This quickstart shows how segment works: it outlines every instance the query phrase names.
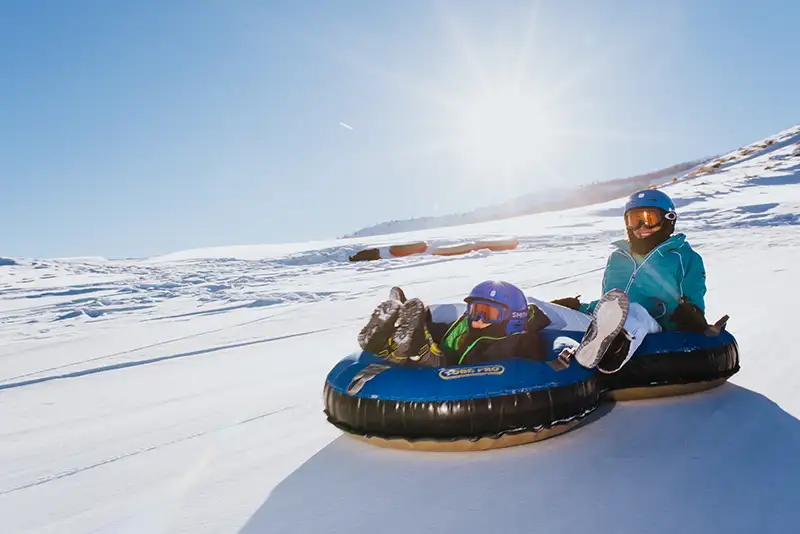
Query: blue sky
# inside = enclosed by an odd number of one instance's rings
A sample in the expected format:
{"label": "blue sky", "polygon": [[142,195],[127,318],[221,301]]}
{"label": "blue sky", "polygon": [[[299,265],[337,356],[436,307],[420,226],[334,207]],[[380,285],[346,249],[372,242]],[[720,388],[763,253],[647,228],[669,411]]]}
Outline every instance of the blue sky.
{"label": "blue sky", "polygon": [[0,170],[0,255],[32,257],[82,256],[139,257],[204,246],[300,241],[335,237],[381,221],[467,210],[522,194],[635,174],[737,147],[797,123],[800,43],[796,36],[800,2],[671,1],[422,1],[387,2],[142,0],[6,0],[0,4]]}

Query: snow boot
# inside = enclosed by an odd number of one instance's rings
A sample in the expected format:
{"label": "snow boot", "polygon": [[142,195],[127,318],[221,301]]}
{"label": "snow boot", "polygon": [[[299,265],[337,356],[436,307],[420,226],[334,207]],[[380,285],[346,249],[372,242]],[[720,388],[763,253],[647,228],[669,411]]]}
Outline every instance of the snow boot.
{"label": "snow boot", "polygon": [[357,337],[359,346],[365,351],[378,355],[382,352],[386,351],[386,355],[393,351],[390,345],[392,337],[395,331],[395,327],[402,305],[398,300],[388,300],[379,304],[374,310],[366,325],[362,328]]}
{"label": "snow boot", "polygon": [[392,342],[392,337],[401,306],[407,299],[403,290],[396,286],[389,290],[389,300],[383,302],[376,307],[367,323],[358,334],[358,342],[362,350],[383,356],[387,356],[396,349],[396,344]]}
{"label": "snow boot", "polygon": [[611,374],[617,372],[627,363],[631,356],[629,353],[632,338],[624,328],[614,339],[611,343],[608,349],[600,361],[597,365],[597,370],[605,374]]}
{"label": "snow boot", "polygon": [[628,313],[630,303],[627,294],[618,289],[614,289],[604,294],[593,311],[592,320],[578,347],[575,351],[574,357],[580,365],[586,368],[595,368],[602,359],[608,349],[617,336],[621,333]]}
{"label": "snow boot", "polygon": [[427,321],[430,315],[429,309],[416,297],[405,302],[400,310],[395,333],[392,341],[396,343],[395,358],[409,359],[409,363],[427,366],[440,366],[442,352],[434,341],[427,327]]}
{"label": "snow boot", "polygon": [[399,287],[395,286],[390,289],[389,295],[389,299],[399,301],[401,304],[406,302],[407,300],[406,296],[403,290]]}

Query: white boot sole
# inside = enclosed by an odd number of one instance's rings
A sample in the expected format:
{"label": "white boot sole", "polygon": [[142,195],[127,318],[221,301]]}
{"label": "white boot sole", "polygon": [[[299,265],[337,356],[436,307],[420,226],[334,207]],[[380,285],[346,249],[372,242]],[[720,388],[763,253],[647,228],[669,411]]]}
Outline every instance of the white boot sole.
{"label": "white boot sole", "polygon": [[621,331],[626,320],[629,307],[629,301],[627,296],[624,292],[617,290],[612,290],[602,297],[595,309],[593,314],[594,332],[587,332],[587,336],[576,350],[574,357],[579,364],[586,368],[595,368],[602,358],[613,340]]}

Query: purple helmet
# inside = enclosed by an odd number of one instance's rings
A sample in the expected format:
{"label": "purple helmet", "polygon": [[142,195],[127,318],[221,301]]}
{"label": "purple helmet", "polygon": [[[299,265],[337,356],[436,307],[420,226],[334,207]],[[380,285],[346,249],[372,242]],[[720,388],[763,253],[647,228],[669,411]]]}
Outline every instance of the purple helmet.
{"label": "purple helmet", "polygon": [[526,296],[521,289],[508,282],[491,280],[482,282],[474,287],[464,300],[468,305],[469,314],[480,313],[478,308],[472,306],[473,303],[487,303],[493,305],[498,312],[488,317],[484,312],[482,319],[487,322],[500,322],[506,324],[506,334],[512,334],[524,331],[528,318],[528,304]]}

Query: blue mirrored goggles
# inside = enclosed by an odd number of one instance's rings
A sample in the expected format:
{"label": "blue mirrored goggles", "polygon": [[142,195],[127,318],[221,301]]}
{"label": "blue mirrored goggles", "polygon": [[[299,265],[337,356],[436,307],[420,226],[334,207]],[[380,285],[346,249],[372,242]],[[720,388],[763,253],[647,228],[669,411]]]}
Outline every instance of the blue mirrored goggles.
{"label": "blue mirrored goggles", "polygon": [[507,311],[505,307],[495,303],[483,301],[473,301],[468,303],[467,314],[470,322],[480,319],[484,322],[493,324],[497,323],[501,323],[505,321]]}

